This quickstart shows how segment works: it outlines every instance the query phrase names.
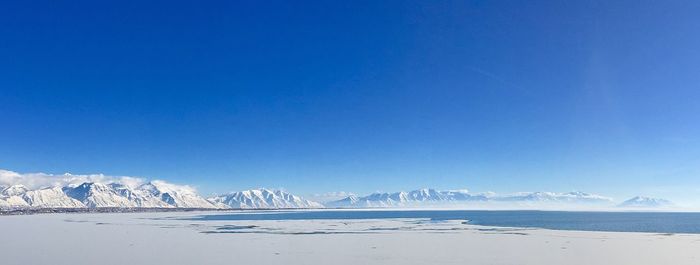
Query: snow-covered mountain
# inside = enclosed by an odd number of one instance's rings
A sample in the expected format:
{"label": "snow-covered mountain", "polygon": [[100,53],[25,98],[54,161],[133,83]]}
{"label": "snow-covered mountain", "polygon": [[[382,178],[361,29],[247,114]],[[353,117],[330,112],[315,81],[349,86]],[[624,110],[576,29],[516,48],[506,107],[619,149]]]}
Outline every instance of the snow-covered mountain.
{"label": "snow-covered mountain", "polygon": [[363,197],[351,196],[338,200],[325,203],[326,207],[339,208],[384,207],[424,206],[429,205],[454,204],[468,202],[507,202],[530,203],[611,203],[613,199],[598,195],[580,192],[557,193],[551,192],[543,192],[521,193],[510,195],[505,195],[499,196],[493,193],[481,194],[472,194],[465,190],[449,191],[441,191],[433,189],[421,189],[408,192],[382,193],[374,193]]}
{"label": "snow-covered mountain", "polygon": [[30,206],[22,197],[16,196],[12,196],[10,197],[6,197],[0,198],[0,208],[23,208],[30,207]]}
{"label": "snow-covered mountain", "polygon": [[133,203],[135,207],[154,208],[171,208],[176,207],[161,200],[150,192],[144,189],[140,189],[140,187],[132,188],[126,185],[118,183],[112,183],[107,185],[117,193]]}
{"label": "snow-covered mountain", "polygon": [[636,196],[619,204],[618,207],[627,208],[653,208],[666,207],[673,206],[673,203],[667,200],[658,198],[653,198],[640,196]]}
{"label": "snow-covered mountain", "polygon": [[138,207],[135,203],[122,196],[109,186],[101,183],[84,183],[75,187],[65,187],[62,189],[66,195],[81,202],[86,206],[90,208],[109,207],[119,207],[123,208],[128,207]]}
{"label": "snow-covered mountain", "polygon": [[275,209],[290,208],[323,208],[322,204],[304,199],[286,192],[279,190],[257,189],[233,193],[208,199],[201,198],[192,187],[177,185],[161,181],[152,181],[144,184],[131,182],[125,183],[111,182],[107,183],[93,182],[86,182],[79,184],[69,184],[63,187],[54,187],[31,190],[21,185],[17,185],[0,187],[0,208],[140,208],[242,208],[250,209],[257,208]]}
{"label": "snow-covered mountain", "polygon": [[445,203],[450,202],[483,201],[488,199],[487,195],[477,194],[469,194],[466,190],[450,191],[440,191],[433,189],[421,189],[408,192],[380,193],[374,193],[363,197],[359,197],[352,195],[342,199],[326,203],[326,207],[339,208],[381,207],[421,206],[420,205]]}
{"label": "snow-covered mountain", "polygon": [[[188,186],[171,184],[163,181],[139,182],[130,181],[120,182],[113,180],[105,183],[93,181],[32,190],[22,185],[15,185],[0,187],[0,208],[201,208],[266,209],[307,208],[357,208],[390,207],[453,206],[468,203],[479,203],[488,202],[495,206],[510,205],[536,207],[544,205],[592,204],[614,206],[611,199],[603,196],[581,192],[558,193],[554,192],[535,192],[506,195],[498,195],[494,193],[472,194],[465,190],[450,190],[420,189],[407,192],[375,193],[361,197],[353,195],[323,204],[308,200],[280,190],[257,189],[231,193],[206,199],[199,196],[194,189]],[[620,204],[620,207],[655,207],[671,205],[666,200],[637,197]]]}
{"label": "snow-covered mountain", "polygon": [[62,187],[54,187],[50,188],[46,188],[37,190],[33,190],[25,192],[22,197],[26,203],[32,207],[39,208],[81,208],[86,207],[83,203],[77,200],[70,197],[64,193]]}
{"label": "snow-covered mountain", "polygon": [[179,208],[216,208],[216,206],[200,196],[191,188],[187,186],[180,186],[161,181],[152,181],[139,187],[139,189],[154,197],[158,198],[169,205]]}
{"label": "snow-covered mountain", "polygon": [[510,195],[493,197],[493,200],[517,202],[542,202],[565,203],[609,203],[614,201],[610,198],[599,195],[582,192],[569,192],[565,193],[547,192],[532,192],[528,193],[521,193]]}
{"label": "snow-covered mountain", "polygon": [[21,196],[28,190],[22,185],[15,185],[8,187],[0,187],[0,208],[25,208],[30,206]]}
{"label": "snow-covered mountain", "polygon": [[63,187],[54,187],[31,190],[22,185],[14,185],[0,189],[0,208],[101,208],[105,207],[116,208],[135,208],[139,207],[146,208],[214,208],[216,207],[198,195],[193,189],[186,186],[180,186],[160,181],[153,181],[133,188],[119,183],[110,183],[86,182],[79,185],[70,185]]}
{"label": "snow-covered mountain", "polygon": [[3,188],[5,189],[0,189],[0,195],[8,197],[15,196],[20,196],[30,190],[23,185],[20,184],[11,186],[7,187]]}
{"label": "snow-covered mountain", "polygon": [[331,208],[335,208],[364,207],[370,207],[372,206],[368,206],[366,202],[364,202],[360,203],[360,198],[355,195],[350,195],[345,198],[324,203],[325,206]]}
{"label": "snow-covered mountain", "polygon": [[286,192],[279,190],[269,190],[264,188],[231,193],[220,196],[216,196],[208,199],[209,202],[221,208],[248,209],[252,208],[273,209],[296,208],[323,208],[322,204],[304,199]]}

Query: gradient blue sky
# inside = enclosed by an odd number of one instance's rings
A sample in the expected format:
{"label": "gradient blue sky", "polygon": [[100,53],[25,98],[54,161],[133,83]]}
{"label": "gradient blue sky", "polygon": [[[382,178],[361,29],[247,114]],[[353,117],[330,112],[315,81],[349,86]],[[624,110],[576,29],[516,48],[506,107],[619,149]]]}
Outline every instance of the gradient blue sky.
{"label": "gradient blue sky", "polygon": [[0,168],[21,172],[96,173],[154,178],[195,185],[205,194],[258,187],[282,187],[302,195],[340,190],[361,193],[432,187],[443,189],[469,188],[474,191],[588,191],[620,198],[641,194],[684,200],[700,200],[700,1],[270,1],[185,3],[178,1],[13,1],[0,5]]}

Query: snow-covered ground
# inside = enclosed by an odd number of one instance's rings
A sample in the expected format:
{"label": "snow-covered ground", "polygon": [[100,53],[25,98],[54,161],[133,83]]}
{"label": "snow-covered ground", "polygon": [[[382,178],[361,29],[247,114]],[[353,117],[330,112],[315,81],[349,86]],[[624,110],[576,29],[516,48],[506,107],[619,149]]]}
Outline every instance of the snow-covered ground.
{"label": "snow-covered ground", "polygon": [[700,235],[561,231],[534,229],[515,229],[474,226],[458,221],[438,222],[416,219],[360,220],[250,221],[192,221],[187,218],[211,213],[205,212],[164,213],[54,214],[23,216],[0,216],[0,263],[5,265],[36,264],[80,265],[163,264],[280,264],[295,265],[332,264],[336,265],[351,264],[547,264],[675,264],[700,264]]}

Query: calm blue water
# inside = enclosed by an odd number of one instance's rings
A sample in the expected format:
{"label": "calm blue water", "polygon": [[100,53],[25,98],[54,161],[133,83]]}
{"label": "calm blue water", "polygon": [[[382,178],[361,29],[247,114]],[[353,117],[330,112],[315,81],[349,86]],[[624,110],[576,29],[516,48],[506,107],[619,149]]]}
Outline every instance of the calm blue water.
{"label": "calm blue water", "polygon": [[198,216],[193,220],[208,220],[212,221],[229,220],[308,220],[331,219],[382,219],[405,218],[425,218],[433,220],[468,220],[472,224],[489,226],[512,227],[525,227],[564,230],[599,231],[670,233],[693,233],[700,234],[700,213],[671,213],[649,212],[574,212],[552,211],[482,211],[460,210],[431,210],[409,211],[374,210],[370,211],[278,211],[247,213],[232,213]]}

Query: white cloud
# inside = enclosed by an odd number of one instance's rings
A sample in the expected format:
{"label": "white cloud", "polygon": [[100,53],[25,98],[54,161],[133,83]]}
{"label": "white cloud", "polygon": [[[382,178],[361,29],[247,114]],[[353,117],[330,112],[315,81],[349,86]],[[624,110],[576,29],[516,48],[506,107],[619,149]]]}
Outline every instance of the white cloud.
{"label": "white cloud", "polygon": [[109,176],[102,174],[72,174],[68,173],[62,174],[32,173],[20,173],[12,171],[0,169],[0,186],[8,186],[20,184],[25,186],[30,189],[36,189],[48,187],[78,185],[87,182],[112,183],[120,183],[132,187],[138,186],[146,181],[142,178],[123,176]]}
{"label": "white cloud", "polygon": [[124,177],[120,177],[118,182],[126,186],[131,188],[135,188],[145,183],[146,182],[145,179],[135,177],[131,177],[125,176]]}
{"label": "white cloud", "polygon": [[159,180],[153,180],[155,181],[151,181],[151,184],[155,186],[160,190],[163,192],[173,191],[174,192],[182,194],[195,194],[197,190],[193,187],[188,185],[180,185],[174,184]]}

